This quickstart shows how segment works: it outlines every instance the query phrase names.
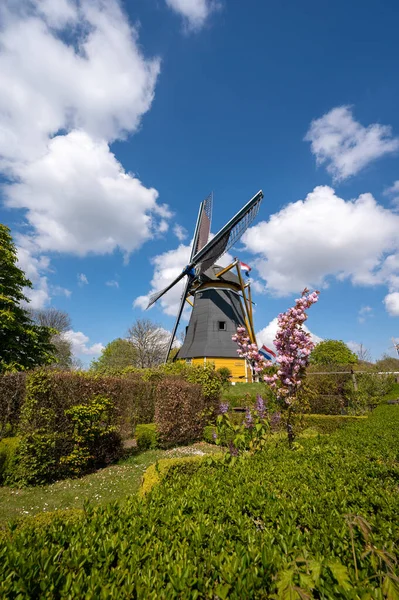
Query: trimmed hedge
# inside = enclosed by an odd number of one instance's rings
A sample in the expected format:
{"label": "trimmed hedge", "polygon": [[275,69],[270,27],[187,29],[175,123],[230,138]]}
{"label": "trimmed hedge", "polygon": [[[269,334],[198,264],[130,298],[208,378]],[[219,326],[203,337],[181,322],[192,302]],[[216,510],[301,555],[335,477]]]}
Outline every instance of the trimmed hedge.
{"label": "trimmed hedge", "polygon": [[362,422],[360,421],[365,420],[369,417],[365,416],[339,415],[309,414],[311,415],[304,415],[303,420],[304,428],[312,428],[322,434],[329,434],[351,423]]}
{"label": "trimmed hedge", "polygon": [[399,439],[399,406],[380,407],[367,419],[358,420],[328,437],[302,439],[300,452],[289,450],[286,444],[272,445],[260,453],[238,459],[232,469],[221,461],[190,463],[195,471],[184,474],[176,467],[142,499],[133,498],[96,509],[86,508],[84,516],[75,523],[65,523],[59,518],[45,526],[11,530],[0,543],[0,597],[9,599],[40,598],[67,598],[208,599],[322,598],[326,600],[393,599],[398,595],[396,550],[399,539],[398,455]]}
{"label": "trimmed hedge", "polygon": [[[161,459],[146,469],[143,478],[139,493],[142,498],[153,489],[157,485],[173,474],[193,474],[204,459],[204,456],[190,456],[186,457],[166,459]],[[213,458],[215,460],[215,454]]]}
{"label": "trimmed hedge", "polygon": [[19,372],[19,373],[0,374],[0,439],[4,437],[9,437],[15,434],[17,429],[21,410],[25,397],[26,373]]}
{"label": "trimmed hedge", "polygon": [[[368,418],[367,416],[335,415],[304,414],[306,415],[301,415],[302,425],[302,430],[309,428],[311,428],[322,434],[329,434],[334,432],[344,426],[350,423],[354,423]],[[216,433],[216,427],[213,425],[204,426],[203,433],[203,440],[209,443],[215,443],[214,433]],[[241,423],[246,415],[242,413],[237,415],[237,413],[233,415],[236,417],[236,421]],[[221,440],[223,445],[226,445],[234,439],[234,435],[232,432],[231,437]]]}
{"label": "trimmed hedge", "polygon": [[16,456],[20,441],[20,438],[16,437],[11,438],[3,438],[0,442],[0,485],[9,478],[15,465]]}
{"label": "trimmed hedge", "polygon": [[135,438],[137,443],[137,447],[141,450],[150,449],[156,449],[158,446],[158,437],[157,426],[153,423],[148,424],[137,424],[135,431]]}
{"label": "trimmed hedge", "polygon": [[181,444],[185,444],[202,439],[202,435],[204,423],[204,412],[207,407],[207,403],[202,393],[201,386],[196,384],[192,384],[182,380],[177,377],[170,376],[163,379],[157,386],[157,398],[155,412],[155,420],[157,427],[159,443],[161,447],[167,447]]}

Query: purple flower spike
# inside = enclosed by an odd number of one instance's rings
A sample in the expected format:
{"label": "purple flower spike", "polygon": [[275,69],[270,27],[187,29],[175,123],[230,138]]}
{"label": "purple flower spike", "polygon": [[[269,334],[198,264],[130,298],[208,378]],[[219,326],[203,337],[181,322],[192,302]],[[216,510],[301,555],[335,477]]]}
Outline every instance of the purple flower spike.
{"label": "purple flower spike", "polygon": [[219,413],[222,415],[227,413],[229,409],[229,404],[227,403],[221,403],[219,409]]}
{"label": "purple flower spike", "polygon": [[254,425],[253,421],[253,417],[249,408],[246,409],[245,422],[245,427],[248,429],[252,428]]}
{"label": "purple flower spike", "polygon": [[212,436],[213,440],[216,440],[217,438],[217,433],[214,431],[213,430]]}
{"label": "purple flower spike", "polygon": [[277,412],[271,416],[271,426],[273,429],[277,428],[281,420],[281,413]]}
{"label": "purple flower spike", "polygon": [[256,403],[255,405],[255,409],[260,419],[264,419],[266,411],[265,401],[263,399],[260,395],[257,395]]}

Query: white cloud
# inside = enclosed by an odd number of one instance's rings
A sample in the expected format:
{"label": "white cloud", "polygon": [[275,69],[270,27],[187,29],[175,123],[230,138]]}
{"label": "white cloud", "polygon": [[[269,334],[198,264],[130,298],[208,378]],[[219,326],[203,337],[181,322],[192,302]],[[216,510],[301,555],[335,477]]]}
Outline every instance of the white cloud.
{"label": "white cloud", "polygon": [[47,276],[43,274],[48,271],[50,262],[48,257],[44,256],[34,257],[28,249],[17,245],[18,267],[24,272],[26,276],[33,284],[33,288],[24,288],[24,294],[30,301],[28,306],[33,309],[40,309],[46,306],[50,300],[50,293]]}
{"label": "white cloud", "polygon": [[247,250],[259,256],[253,263],[266,283],[266,290],[277,295],[285,295],[300,291],[306,286],[314,288],[328,285],[328,279],[334,277],[339,280],[350,279],[353,284],[363,285],[384,284],[392,290],[399,286],[399,215],[379,205],[370,194],[362,194],[356,200],[346,201],[336,195],[331,187],[321,186],[316,188],[304,200],[289,204],[279,212],[248,230],[242,238]]}
{"label": "white cloud", "polygon": [[56,251],[84,256],[89,253],[106,254],[119,248],[128,254],[138,248],[156,232],[158,227],[158,217],[169,217],[168,209],[155,203],[159,194],[153,189],[146,189],[136,177],[125,173],[105,141],[95,141],[84,131],[74,131],[64,136],[58,136],[49,142],[48,153],[27,165],[21,165],[16,169],[20,177],[19,181],[4,188],[7,207],[27,209],[26,217],[33,230],[31,237],[39,252]]}
{"label": "white cloud", "polygon": [[399,316],[399,292],[393,292],[389,294],[384,298],[384,302],[387,312],[392,316]]}
{"label": "white cloud", "polygon": [[[177,248],[165,252],[157,256],[153,257],[151,261],[154,266],[153,276],[150,283],[151,289],[147,295],[140,296],[134,300],[133,306],[145,310],[149,300],[149,296],[153,293],[163,289],[180,274],[189,261],[192,241],[190,245],[180,244]],[[185,283],[185,278],[184,278],[164,295],[157,303],[161,308],[165,314],[175,316],[178,311]],[[226,266],[233,261],[233,257],[229,253],[225,253],[216,263],[222,266]]]}
{"label": "white cloud", "polygon": [[[0,109],[1,121],[0,150],[4,164],[11,168],[13,161],[38,159],[46,151],[48,139],[61,130],[84,129],[88,135],[98,138],[113,140],[137,129],[142,115],[150,108],[160,67],[160,59],[145,59],[137,42],[137,30],[131,27],[116,0],[83,0],[78,3],[63,1],[32,2],[22,0],[1,10],[1,29],[2,45],[0,55]],[[68,25],[67,36],[62,28]],[[53,28],[56,23],[60,29]]]}
{"label": "white cloud", "polygon": [[316,158],[317,164],[326,164],[327,171],[333,176],[334,180],[339,181],[356,174],[371,162],[387,154],[395,152],[399,149],[399,138],[393,138],[391,127],[374,123],[366,127],[354,119],[350,107],[342,106],[333,109],[318,119],[313,120],[304,140],[311,142],[311,149]]}
{"label": "white cloud", "polygon": [[51,291],[52,295],[57,296],[65,296],[66,298],[70,298],[72,294],[72,292],[66,288],[57,285],[55,286],[51,286]]}
{"label": "white cloud", "polygon": [[87,277],[84,273],[81,273],[77,275],[77,277],[79,285],[86,285],[89,283]]}
{"label": "white cloud", "polygon": [[118,281],[114,280],[110,280],[106,282],[107,287],[108,286],[111,287],[119,288],[119,285]]}
{"label": "white cloud", "polygon": [[104,349],[103,343],[96,343],[89,345],[90,340],[88,336],[81,332],[77,332],[72,330],[70,330],[62,334],[62,335],[66,340],[70,342],[73,354],[77,356],[85,355],[90,356],[95,356],[100,354]]}
{"label": "white cloud", "polygon": [[[256,336],[258,344],[258,347],[260,347],[264,344],[269,348],[276,351],[274,344],[274,340],[276,336],[278,328],[278,321],[277,316],[264,328],[257,333]],[[305,326],[303,326],[304,331],[311,334],[312,341],[316,344],[324,340],[320,337],[314,334]]]}
{"label": "white cloud", "polygon": [[399,207],[399,180],[396,180],[391,187],[387,188],[384,192],[384,195],[393,197],[392,198],[392,202]]}
{"label": "white cloud", "polygon": [[368,306],[362,306],[359,310],[358,315],[358,319],[359,323],[363,323],[367,320],[366,319],[373,316],[373,311],[372,307]]}
{"label": "white cloud", "polygon": [[[142,116],[150,109],[160,68],[160,59],[149,59],[144,56],[138,42],[137,29],[130,25],[117,0],[43,0],[37,1],[21,0],[17,3],[7,2],[0,7],[0,88],[0,171],[10,183],[3,188],[6,205],[10,208],[23,209],[30,228],[17,242],[40,262],[44,253],[55,251],[83,256],[91,253],[104,254],[120,248],[126,257],[154,235],[167,229],[170,213],[166,206],[157,204],[158,191],[145,187],[132,173],[126,173],[108,146],[114,140],[124,138],[138,129]],[[34,302],[46,303],[49,295],[47,280],[43,278],[35,281]]]}
{"label": "white cloud", "polygon": [[187,230],[185,228],[178,224],[176,224],[173,229],[173,232],[180,242],[184,241],[187,238],[188,234]]}
{"label": "white cloud", "polygon": [[166,0],[166,4],[176,13],[183,17],[185,25],[189,31],[197,31],[203,27],[211,13],[220,8],[220,3],[216,0]]}

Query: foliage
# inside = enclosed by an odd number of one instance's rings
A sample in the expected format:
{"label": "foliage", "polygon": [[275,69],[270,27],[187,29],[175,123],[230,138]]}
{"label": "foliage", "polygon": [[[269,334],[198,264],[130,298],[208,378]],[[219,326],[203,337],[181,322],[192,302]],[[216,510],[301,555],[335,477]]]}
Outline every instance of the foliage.
{"label": "foliage", "polygon": [[50,523],[39,527],[11,528],[0,544],[0,596],[6,598],[156,598],[161,600],[183,598],[256,598],[348,600],[361,599],[397,599],[398,592],[396,547],[399,541],[399,522],[397,449],[399,445],[399,406],[381,406],[367,419],[361,419],[329,436],[300,439],[302,448],[292,452],[283,444],[266,446],[262,452],[240,458],[232,468],[219,461],[199,461],[196,470],[187,474],[172,470],[142,499],[133,498],[96,509],[86,507],[83,517],[76,522],[67,522],[57,517]]}
{"label": "foliage", "polygon": [[[13,481],[19,485],[42,484],[70,474],[84,471],[108,463],[119,446],[119,435],[130,437],[136,421],[152,421],[154,417],[153,386],[133,376],[123,378],[92,376],[82,373],[58,372],[49,369],[33,371],[27,375],[26,396],[22,409],[19,429],[22,437]],[[104,447],[97,438],[94,444],[84,444],[75,437],[86,427],[88,436],[95,433],[89,428],[95,425],[95,420],[104,418],[105,413],[91,400],[96,396],[105,396],[111,400],[106,413],[108,426],[113,428],[102,439],[107,442]],[[85,425],[80,425],[76,420],[75,409],[79,411]]]}
{"label": "foliage", "polygon": [[158,446],[158,435],[157,428],[155,423],[151,423],[149,424],[138,424],[135,429],[135,438],[137,443],[137,447],[141,450],[152,449],[156,449]]}
{"label": "foliage", "polygon": [[221,367],[216,371],[220,376],[224,387],[225,386],[229,386],[231,383],[232,372],[231,371],[228,367]]}
{"label": "foliage", "polygon": [[90,369],[97,372],[106,372],[115,369],[123,369],[127,367],[136,365],[137,361],[137,351],[131,342],[125,339],[117,338],[106,345],[99,358],[92,361]]}
{"label": "foliage", "polygon": [[21,409],[25,396],[26,374],[21,372],[19,373],[10,373],[0,374],[0,439],[5,436],[9,437],[15,435],[20,416]]}
{"label": "foliage", "polygon": [[120,457],[122,450],[121,439],[116,426],[112,424],[114,406],[110,399],[104,396],[98,395],[89,400],[87,404],[76,405],[65,411],[66,416],[70,417],[73,425],[73,448],[69,454],[60,458],[60,465],[65,468],[67,476],[79,476],[94,469],[108,465]]}
{"label": "foliage", "polygon": [[0,320],[1,324],[0,333],[0,372],[19,371],[33,368],[38,365],[51,364],[54,360],[54,347],[51,342],[52,329],[36,325],[32,321],[27,311],[20,304],[30,302],[24,293],[24,288],[31,288],[32,284],[26,277],[22,270],[17,265],[17,251],[11,237],[9,228],[4,225],[0,224]]}
{"label": "foliage", "polygon": [[358,361],[357,355],[349,349],[347,345],[342,340],[337,340],[327,339],[317,344],[310,355],[310,363],[317,365],[355,365]]}
{"label": "foliage", "polygon": [[209,403],[213,403],[216,407],[219,401],[223,386],[222,376],[215,370],[215,364],[211,362],[203,365],[189,365],[182,361],[178,361],[174,363],[169,363],[162,365],[152,372],[159,376],[160,374],[175,375],[190,383],[199,384],[201,387],[203,396]]}
{"label": "foliage", "polygon": [[303,416],[303,428],[309,428],[314,430],[321,434],[330,434],[343,427],[351,423],[355,423],[368,418],[363,416],[339,415],[309,414]]}
{"label": "foliage", "polygon": [[353,390],[353,386],[348,386],[346,393],[347,407],[348,412],[355,414],[363,414],[383,401],[384,397],[393,389],[395,381],[393,376],[389,375],[381,375],[369,373],[356,374],[357,390]]}
{"label": "foliage", "polygon": [[192,384],[175,377],[171,376],[161,380],[158,384],[157,389],[157,400],[155,410],[155,420],[158,432],[159,443],[161,447],[166,447],[181,444],[186,444],[201,439],[204,422],[203,415],[204,411],[207,407],[200,385]]}
{"label": "foliage", "polygon": [[12,438],[5,438],[0,441],[0,484],[6,480],[13,470],[17,451],[20,441],[18,437],[14,437]]}
{"label": "foliage", "polygon": [[[145,471],[139,493],[141,497],[145,496],[148,493],[157,485],[161,483],[167,476],[171,476],[173,474],[184,474],[189,475],[194,473],[204,458],[203,456],[185,456],[187,457],[162,459],[153,464]],[[221,457],[219,455],[214,455],[212,459],[216,460]]]}
{"label": "foliage", "polygon": [[265,403],[261,396],[258,396],[254,409],[247,407],[245,417],[242,423],[236,424],[232,421],[228,412],[229,408],[228,404],[222,403],[220,406],[220,412],[216,419],[216,430],[213,435],[216,444],[220,445],[224,445],[228,444],[228,451],[225,456],[226,462],[231,462],[241,453],[245,451],[252,453],[262,450],[268,441],[268,435],[271,429],[272,416],[268,414],[267,408]]}

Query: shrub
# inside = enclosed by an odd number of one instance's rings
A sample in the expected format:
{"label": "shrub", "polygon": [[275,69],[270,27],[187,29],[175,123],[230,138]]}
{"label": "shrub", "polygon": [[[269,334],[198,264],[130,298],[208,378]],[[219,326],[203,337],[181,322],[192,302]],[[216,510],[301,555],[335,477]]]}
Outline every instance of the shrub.
{"label": "shrub", "polygon": [[329,434],[351,423],[355,423],[368,418],[361,416],[335,415],[309,414],[311,415],[304,415],[303,420],[303,428],[311,428],[322,434]]}
{"label": "shrub", "polygon": [[96,396],[84,405],[76,405],[64,412],[71,420],[73,424],[73,448],[69,454],[60,458],[60,464],[65,470],[65,476],[79,476],[92,470],[109,464],[121,456],[122,450],[121,438],[118,434],[116,426],[112,424],[113,403],[107,398],[102,396]]}
{"label": "shrub", "polygon": [[[142,497],[148,493],[157,485],[163,481],[168,477],[178,474],[191,474],[195,472],[200,464],[205,460],[203,456],[189,456],[185,457],[168,459],[161,459],[146,469],[143,478],[139,494]],[[214,455],[213,460],[217,459],[218,455]]]}
{"label": "shrub", "polygon": [[170,470],[160,485],[155,485],[145,499],[132,498],[96,509],[88,507],[79,521],[66,523],[60,517],[40,527],[11,528],[0,544],[0,598],[40,598],[46,595],[55,598],[156,598],[162,600],[189,598],[227,598],[234,600],[245,598],[322,598],[326,600],[373,599],[395,599],[398,594],[396,547],[399,542],[397,484],[397,456],[399,444],[399,406],[382,406],[365,419],[360,419],[328,437],[300,439],[301,451],[290,451],[285,444],[267,446],[262,452],[237,460],[233,469],[218,461],[209,464],[210,459],[190,463],[189,473]]}
{"label": "shrub", "polygon": [[156,449],[158,446],[158,435],[157,428],[155,422],[150,424],[137,424],[135,431],[135,438],[137,443],[137,447],[141,450],[150,449]]}
{"label": "shrub", "polygon": [[7,480],[8,477],[11,473],[14,467],[15,460],[18,447],[20,441],[18,437],[12,438],[3,438],[0,442],[0,484]]}
{"label": "shrub", "polygon": [[158,432],[160,447],[166,447],[181,444],[185,444],[196,440],[201,439],[204,422],[203,413],[206,407],[205,401],[201,391],[201,386],[188,383],[176,377],[171,376],[164,379],[158,384],[157,391],[157,399],[155,413],[155,420]]}
{"label": "shrub", "polygon": [[16,373],[0,374],[0,439],[5,436],[9,437],[15,434],[20,416],[21,409],[25,396],[25,391],[26,373]]}
{"label": "shrub", "polygon": [[226,367],[220,367],[216,372],[220,375],[222,382],[223,386],[228,386],[232,383],[231,382],[232,373],[230,369]]}

